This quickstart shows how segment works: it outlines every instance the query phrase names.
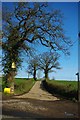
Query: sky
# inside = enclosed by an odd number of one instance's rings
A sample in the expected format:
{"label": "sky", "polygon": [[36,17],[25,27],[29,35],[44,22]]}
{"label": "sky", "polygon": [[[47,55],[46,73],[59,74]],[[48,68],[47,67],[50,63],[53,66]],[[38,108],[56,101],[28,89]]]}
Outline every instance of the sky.
{"label": "sky", "polygon": [[[56,73],[50,73],[49,75],[50,79],[55,78],[57,80],[75,80],[77,79],[75,74],[78,72],[78,3],[76,2],[51,2],[53,3],[49,2],[48,5],[49,5],[49,9],[52,10],[54,9],[52,8],[56,9],[60,9],[61,11],[64,15],[63,24],[64,22],[64,28],[66,36],[70,37],[71,39],[74,43],[74,45],[69,49],[71,54],[70,56],[66,56],[62,53],[61,52],[61,57],[59,61],[62,69],[60,70],[56,70]],[[25,61],[22,63],[22,67],[23,66],[21,70],[20,68],[16,77],[20,77],[24,78],[22,77],[27,78],[28,76],[28,75],[26,71],[27,67],[26,69],[27,65],[27,61]],[[45,50],[45,48],[41,46],[38,46],[39,53],[40,52],[46,51]],[[14,3],[6,3],[7,7],[11,7],[13,6],[12,4]],[[40,72],[37,74],[41,77],[45,76]]]}
{"label": "sky", "polygon": [[1,0],[1,2],[27,2],[25,1],[30,2],[47,2],[45,1],[50,2],[78,2],[80,0]]}

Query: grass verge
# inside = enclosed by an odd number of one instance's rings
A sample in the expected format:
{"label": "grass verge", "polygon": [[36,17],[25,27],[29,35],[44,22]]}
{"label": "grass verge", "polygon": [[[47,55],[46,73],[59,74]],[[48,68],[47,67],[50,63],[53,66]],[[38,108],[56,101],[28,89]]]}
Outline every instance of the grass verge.
{"label": "grass verge", "polygon": [[14,88],[15,86],[15,91],[14,91],[16,95],[24,94],[25,93],[29,92],[29,91],[33,86],[35,83],[36,82],[32,79],[19,78],[15,78],[15,83]]}
{"label": "grass verge", "polygon": [[[14,95],[19,95],[29,92],[30,89],[32,88],[36,81],[33,80],[35,79],[30,78],[32,79],[20,78],[15,78],[14,83]],[[10,94],[5,94],[3,93],[4,98],[5,96],[7,97],[14,96]],[[4,81],[2,84],[3,88],[4,91],[5,85]]]}
{"label": "grass verge", "polygon": [[43,81],[43,84],[47,91],[51,92],[49,93],[60,95],[62,97],[76,101],[74,100],[78,100],[78,92],[77,88],[78,90],[77,83],[76,81],[67,81],[53,80],[46,80],[48,81]]}

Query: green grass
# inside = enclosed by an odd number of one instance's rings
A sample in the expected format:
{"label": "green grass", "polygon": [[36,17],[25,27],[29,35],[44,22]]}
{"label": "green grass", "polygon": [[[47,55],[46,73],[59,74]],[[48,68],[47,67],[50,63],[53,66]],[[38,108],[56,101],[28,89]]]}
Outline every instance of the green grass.
{"label": "green grass", "polygon": [[[31,79],[21,78],[15,78],[14,81],[14,94],[17,95],[18,95],[29,92],[29,91],[33,86],[35,83],[34,79],[30,78]],[[3,80],[2,85],[3,91],[5,87],[6,86],[4,82]]]}
{"label": "green grass", "polygon": [[0,92],[2,92],[2,77],[0,77]]}
{"label": "green grass", "polygon": [[78,85],[77,81],[67,81],[63,80],[65,81],[61,80],[46,80],[48,81],[44,82],[44,84],[47,90],[53,94],[55,94],[60,95],[69,99],[78,99],[77,90],[78,90],[78,86],[77,83]]}
{"label": "green grass", "polygon": [[72,81],[60,80],[49,80],[47,81],[50,85],[51,84],[55,86],[59,86],[64,87],[64,88],[69,90],[73,90],[77,91],[78,87],[78,85],[77,81]]}
{"label": "green grass", "polygon": [[16,95],[21,94],[22,94],[26,92],[27,93],[32,87],[35,83],[36,82],[32,79],[27,80],[26,78],[15,78],[15,94],[18,94]]}
{"label": "green grass", "polygon": [[2,84],[2,77],[0,77],[0,84]]}

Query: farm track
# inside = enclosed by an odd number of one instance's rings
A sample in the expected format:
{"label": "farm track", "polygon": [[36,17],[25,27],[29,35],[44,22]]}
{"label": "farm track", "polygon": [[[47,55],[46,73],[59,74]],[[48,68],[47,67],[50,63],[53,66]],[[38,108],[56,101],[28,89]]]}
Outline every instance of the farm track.
{"label": "farm track", "polygon": [[23,95],[17,96],[14,97],[17,98],[29,98],[41,100],[46,100],[51,101],[60,100],[60,99],[54,96],[51,96],[53,95],[49,93],[45,90],[44,89],[42,86],[43,85],[39,82],[41,81],[37,81],[30,91],[27,93]]}

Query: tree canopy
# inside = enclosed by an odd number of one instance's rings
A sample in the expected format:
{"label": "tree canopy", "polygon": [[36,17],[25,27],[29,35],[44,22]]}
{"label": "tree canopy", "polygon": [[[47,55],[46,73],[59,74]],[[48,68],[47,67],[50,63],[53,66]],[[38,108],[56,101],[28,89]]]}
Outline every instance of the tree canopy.
{"label": "tree canopy", "polygon": [[[18,66],[19,66],[21,59],[21,53],[24,49],[27,52],[32,49],[32,45],[35,44],[39,43],[48,48],[50,48],[50,50],[57,51],[61,51],[66,54],[68,54],[68,48],[71,44],[72,45],[71,41],[65,36],[63,26],[63,18],[62,14],[60,10],[56,10],[50,11],[48,7],[48,3],[42,3],[20,2],[15,2],[11,12],[11,7],[10,9],[6,9],[6,5],[5,7],[3,7],[2,15],[2,19],[3,39],[2,48],[4,53],[3,56],[3,64],[4,70],[5,72],[7,67],[8,68],[7,71],[10,72],[11,68],[11,62],[14,61],[17,67]],[[32,51],[33,53],[33,50]]]}
{"label": "tree canopy", "polygon": [[[68,53],[68,46],[71,45],[71,41],[65,36],[63,28],[63,17],[60,11],[61,10],[57,10],[49,11],[48,8],[48,4],[46,3],[28,3],[21,2],[19,3],[15,3],[14,12],[8,11],[8,13],[5,12],[7,11],[3,11],[3,20],[5,21],[3,27],[3,28],[8,27],[10,31],[14,27],[16,26],[17,30],[18,30],[20,35],[20,38],[17,42],[16,40],[16,44],[22,44],[25,40],[25,44],[28,45],[28,44],[38,42],[45,46],[50,48],[56,51],[59,50],[63,51],[64,53]],[[8,30],[4,32],[6,36],[6,32],[7,34],[7,35],[11,33]]]}

